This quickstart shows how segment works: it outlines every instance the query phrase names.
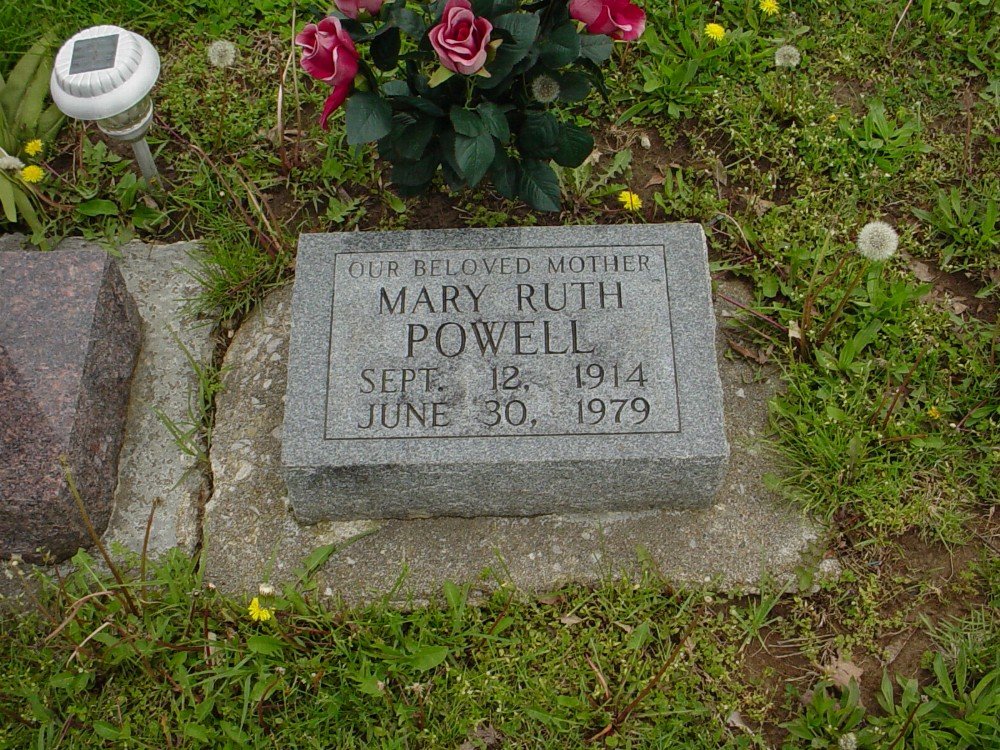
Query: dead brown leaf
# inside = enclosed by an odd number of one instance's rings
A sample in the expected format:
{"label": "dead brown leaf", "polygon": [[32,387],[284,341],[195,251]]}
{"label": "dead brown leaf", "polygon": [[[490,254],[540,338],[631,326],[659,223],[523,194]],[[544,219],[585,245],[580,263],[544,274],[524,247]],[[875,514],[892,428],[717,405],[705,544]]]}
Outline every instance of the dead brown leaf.
{"label": "dead brown leaf", "polygon": [[926,283],[932,282],[936,278],[936,274],[932,271],[928,265],[916,260],[911,260],[909,264],[914,276],[920,281]]}
{"label": "dead brown leaf", "polygon": [[834,684],[842,688],[847,688],[852,679],[859,683],[863,674],[863,670],[851,661],[839,658],[824,667],[824,670]]}
{"label": "dead brown leaf", "polygon": [[471,737],[462,743],[457,750],[497,750],[502,747],[503,741],[503,737],[491,724],[483,724],[476,727]]}
{"label": "dead brown leaf", "polygon": [[645,185],[645,187],[649,187],[660,186],[665,184],[665,176],[661,173],[657,173],[650,177],[650,178]]}
{"label": "dead brown leaf", "polygon": [[583,622],[583,618],[570,614],[566,614],[559,618],[559,622],[567,626],[572,626]]}
{"label": "dead brown leaf", "polygon": [[771,209],[776,204],[773,202],[762,198],[758,198],[753,201],[753,209],[758,216],[761,217]]}
{"label": "dead brown leaf", "polygon": [[535,598],[541,604],[552,606],[562,603],[564,600],[563,596],[559,594],[550,594],[546,595],[541,595]]}

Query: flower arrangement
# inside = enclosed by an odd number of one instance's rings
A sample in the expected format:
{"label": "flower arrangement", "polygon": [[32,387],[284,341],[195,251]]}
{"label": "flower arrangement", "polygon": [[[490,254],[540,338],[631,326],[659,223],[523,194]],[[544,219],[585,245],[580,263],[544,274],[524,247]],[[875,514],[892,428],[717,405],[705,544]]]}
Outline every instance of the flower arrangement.
{"label": "flower arrangement", "polygon": [[[645,13],[629,0],[442,0],[408,8],[405,0],[336,0],[337,13],[307,25],[294,39],[302,50],[301,65],[308,74],[332,87],[320,119],[325,129],[331,114],[345,104],[347,139],[350,144],[377,142],[379,155],[392,164],[391,178],[399,194],[412,197],[428,188],[439,170],[451,188],[472,187],[488,180],[506,198],[519,197],[538,210],[559,210],[559,183],[550,162],[569,167],[579,166],[593,150],[593,139],[586,129],[558,116],[552,105],[582,101],[593,89],[605,93],[601,65],[610,57],[613,42],[637,40],[645,28]],[[366,44],[369,64],[358,49]]]}

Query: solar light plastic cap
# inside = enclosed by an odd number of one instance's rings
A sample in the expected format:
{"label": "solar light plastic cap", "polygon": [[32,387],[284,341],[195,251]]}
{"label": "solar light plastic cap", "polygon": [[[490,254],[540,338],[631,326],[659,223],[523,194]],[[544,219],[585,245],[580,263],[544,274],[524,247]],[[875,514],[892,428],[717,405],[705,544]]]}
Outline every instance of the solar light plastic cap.
{"label": "solar light plastic cap", "polygon": [[68,116],[83,120],[97,120],[99,127],[110,135],[127,141],[142,137],[152,117],[152,102],[147,95],[156,83],[160,69],[159,55],[147,39],[118,26],[102,25],[86,29],[71,37],[60,49],[56,57],[50,81],[51,95],[58,108]]}

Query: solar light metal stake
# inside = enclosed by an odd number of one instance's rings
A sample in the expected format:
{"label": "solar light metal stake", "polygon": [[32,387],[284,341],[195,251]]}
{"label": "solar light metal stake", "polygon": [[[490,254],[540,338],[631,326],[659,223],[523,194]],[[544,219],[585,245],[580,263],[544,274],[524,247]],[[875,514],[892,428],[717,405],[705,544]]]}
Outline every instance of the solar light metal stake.
{"label": "solar light metal stake", "polygon": [[153,104],[149,93],[156,82],[160,69],[159,55],[146,38],[116,26],[102,25],[86,29],[71,37],[60,49],[55,59],[50,85],[53,100],[62,112],[71,117],[83,120],[95,120],[100,130],[113,138],[131,143],[136,160],[148,184],[157,179],[158,173],[145,137],[153,117]]}

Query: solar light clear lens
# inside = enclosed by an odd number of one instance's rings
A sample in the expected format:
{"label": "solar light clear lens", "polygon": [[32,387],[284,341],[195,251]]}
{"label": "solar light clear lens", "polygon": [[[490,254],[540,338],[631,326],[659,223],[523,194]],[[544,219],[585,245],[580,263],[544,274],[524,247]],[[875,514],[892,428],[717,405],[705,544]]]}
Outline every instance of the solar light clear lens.
{"label": "solar light clear lens", "polygon": [[127,140],[134,140],[143,136],[152,117],[153,104],[151,96],[147,95],[131,107],[120,113],[97,121],[97,125],[103,132],[112,137]]}

